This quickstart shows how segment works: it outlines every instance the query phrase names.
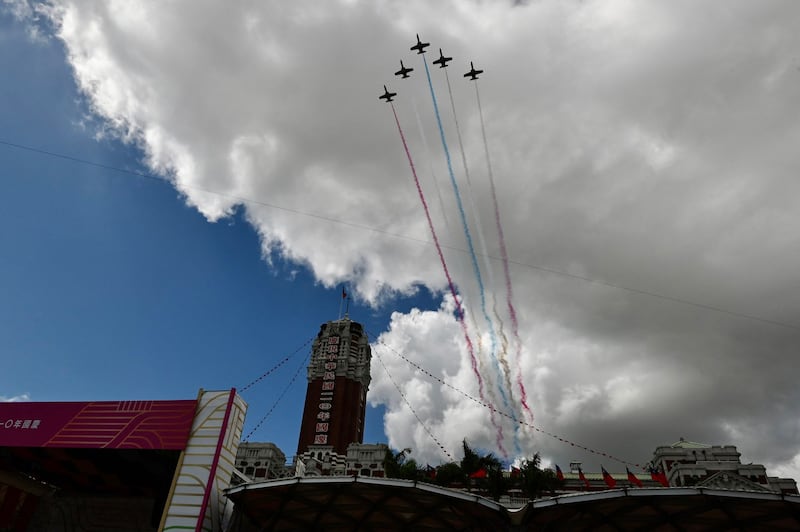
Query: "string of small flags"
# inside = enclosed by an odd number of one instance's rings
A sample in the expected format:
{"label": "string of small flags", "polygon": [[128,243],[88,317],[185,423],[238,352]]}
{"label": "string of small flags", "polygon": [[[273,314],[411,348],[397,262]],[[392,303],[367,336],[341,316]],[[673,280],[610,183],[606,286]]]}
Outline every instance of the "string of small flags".
{"label": "string of small flags", "polygon": [[414,416],[426,432],[448,458],[451,462],[455,461],[453,457],[446,449],[417,414],[407,399],[394,379],[378,353],[375,354],[390,380],[397,390],[399,394]]}
{"label": "string of small flags", "polygon": [[[443,379],[414,362],[390,346],[378,340],[377,342],[391,351],[407,363],[428,377],[449,388],[466,398],[490,410],[515,422],[528,427],[539,433],[546,435],[561,442],[598,456],[602,456],[614,461],[639,468],[644,469],[640,464],[628,461],[617,457],[604,451],[592,448],[570,440],[559,435],[540,428],[521,419],[515,419],[511,414],[502,411],[491,405],[480,400],[443,380]],[[379,336],[370,334],[375,338]]]}
{"label": "string of small flags", "polygon": [[274,366],[249,383],[245,386],[239,389],[241,394],[256,384],[275,371],[291,359],[295,355],[310,344],[314,338],[312,337],[299,347],[293,352],[285,357]]}

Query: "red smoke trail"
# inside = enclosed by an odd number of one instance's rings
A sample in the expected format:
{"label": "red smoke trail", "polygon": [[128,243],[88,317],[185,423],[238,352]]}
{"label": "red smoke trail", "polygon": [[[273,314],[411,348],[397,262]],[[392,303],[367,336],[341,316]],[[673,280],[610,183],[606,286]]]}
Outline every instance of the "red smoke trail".
{"label": "red smoke trail", "polygon": [[[493,322],[487,311],[485,290],[473,242],[456,178],[453,171],[451,157],[447,142],[429,69],[425,56],[423,54],[423,61],[430,91],[434,111],[447,164],[449,174],[460,216],[475,276],[478,286],[482,313],[486,322],[491,341],[491,355],[498,377],[498,388],[504,404],[507,409],[509,408],[509,401],[502,385],[502,374],[497,355],[497,339]],[[499,447],[503,452],[503,456],[508,457],[501,443],[502,437],[502,426],[497,426],[498,433],[497,438]]]}
{"label": "red smoke trail", "polygon": [[517,364],[517,383],[520,390],[520,400],[523,407],[533,421],[533,413],[527,403],[527,393],[522,378],[520,359],[521,359],[521,340],[519,333],[518,321],[515,308],[513,304],[513,292],[511,282],[508,257],[500,215],[493,176],[484,122],[477,81],[474,83],[481,124],[481,128],[484,146],[494,210],[505,280],[507,302],[512,328],[512,333],[515,339]]}
{"label": "red smoke trail", "polygon": [[[428,206],[418,178],[412,158],[394,106],[395,105],[391,104],[392,111],[394,116],[407,158],[409,162],[416,186],[426,217],[433,240],[448,283],[449,289],[456,305],[457,313],[457,319],[461,325],[470,358],[472,369],[478,382],[480,400],[485,403],[484,385],[483,380],[478,370],[477,363],[472,342],[469,336],[466,323],[464,319],[464,312],[457,294],[451,277],[437,236],[435,231]],[[497,429],[498,425],[494,415],[494,408],[490,412],[491,422]],[[505,455],[501,440],[499,440],[498,445]]]}
{"label": "red smoke trail", "polygon": [[[483,255],[490,286],[494,285],[494,274],[484,236],[480,216],[474,200],[474,194],[459,124],[451,86],[447,69],[444,69],[454,122],[463,166],[467,183],[467,188],[475,220],[479,242]],[[508,341],[504,329],[504,323],[497,312],[496,303],[496,297],[493,296],[492,311],[499,325],[498,333],[501,339],[501,349],[497,358],[503,368],[502,376],[508,394],[515,427],[518,426],[515,412],[513,387],[511,383],[511,370],[508,360]],[[516,427],[513,434],[514,447],[518,455],[522,454]],[[504,385],[499,380],[498,387]],[[507,401],[506,406],[510,406]]]}

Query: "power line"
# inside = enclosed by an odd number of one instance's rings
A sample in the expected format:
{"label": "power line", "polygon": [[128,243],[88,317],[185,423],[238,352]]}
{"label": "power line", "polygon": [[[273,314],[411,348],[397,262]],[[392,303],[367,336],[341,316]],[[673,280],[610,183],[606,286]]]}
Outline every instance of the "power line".
{"label": "power line", "polygon": [[52,157],[59,158],[65,160],[98,168],[104,169],[148,179],[155,180],[161,182],[165,182],[166,180],[155,175],[121,168],[76,157],[55,152],[33,147],[12,142],[0,139],[0,144],[10,147]]}
{"label": "power line", "polygon": [[[800,331],[800,325],[776,320],[668,295],[653,291],[629,286],[547,267],[509,259],[508,262],[517,266],[611,288],[687,306],[770,325]],[[241,203],[261,206],[337,224],[427,245],[434,245],[430,240],[410,236],[314,213],[281,206],[262,201],[191,185],[183,185],[183,188],[219,196]],[[170,183],[167,179],[152,174],[121,168],[76,157],[0,139],[0,144],[13,148],[129,175],[162,183]],[[442,244],[442,248],[468,255],[468,250],[454,246]],[[502,263],[502,259],[494,256],[477,253],[478,255]]]}
{"label": "power line", "polygon": [[[583,445],[546,430],[540,428],[533,424],[520,419],[516,419],[510,413],[499,410],[492,405],[480,400],[447,382],[439,376],[435,375],[417,363],[409,359],[404,355],[387,344],[378,340],[369,330],[368,334],[373,335],[376,339],[376,343],[385,347],[411,366],[425,375],[456,392],[467,399],[508,419],[517,424],[528,427],[539,433],[544,434],[565,444],[578,448],[595,455],[602,456],[620,463],[637,467],[642,467],[640,464],[631,462],[617,457],[600,450]],[[399,389],[398,385],[392,380],[395,387]],[[378,357],[382,365],[382,360]],[[423,428],[427,429],[423,423]]]}
{"label": "power line", "polygon": [[[754,315],[730,310],[715,306],[697,302],[642,289],[630,287],[624,285],[554,269],[520,262],[509,259],[509,263],[524,267],[541,271],[612,288],[626,291],[632,293],[651,297],[675,303],[724,314],[733,317],[741,318],[781,327],[800,331],[800,325],[770,319]],[[493,261],[499,259],[492,257]]]}

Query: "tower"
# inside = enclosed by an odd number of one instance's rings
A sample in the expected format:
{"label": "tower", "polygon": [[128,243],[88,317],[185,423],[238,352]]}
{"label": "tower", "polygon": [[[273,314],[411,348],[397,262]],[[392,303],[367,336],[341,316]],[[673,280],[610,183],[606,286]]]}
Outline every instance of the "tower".
{"label": "tower", "polygon": [[307,373],[308,383],[297,452],[298,456],[308,451],[310,446],[329,446],[334,453],[343,456],[347,454],[347,446],[351,443],[362,443],[365,419],[366,395],[370,380],[371,351],[367,337],[361,325],[346,318],[324,323],[312,345],[312,354]]}

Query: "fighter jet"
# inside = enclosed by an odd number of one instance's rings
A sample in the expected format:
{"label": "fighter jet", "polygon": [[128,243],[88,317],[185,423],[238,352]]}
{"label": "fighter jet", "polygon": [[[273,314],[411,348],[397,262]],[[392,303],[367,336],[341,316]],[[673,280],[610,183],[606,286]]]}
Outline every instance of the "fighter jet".
{"label": "fighter jet", "polygon": [[404,79],[409,77],[408,73],[412,71],[415,69],[405,67],[402,60],[400,61],[401,65],[401,69],[395,73],[396,76],[400,76]]}
{"label": "fighter jet", "polygon": [[417,44],[411,47],[410,50],[415,51],[419,54],[424,54],[425,52],[424,48],[429,47],[430,43],[422,43],[418,34],[416,35],[417,39]]}
{"label": "fighter jet", "polygon": [[481,70],[476,70],[472,62],[470,62],[471,68],[471,70],[465,74],[464,73],[464,77],[468,77],[472,80],[474,80],[478,79],[478,75],[483,73],[485,71]]}
{"label": "fighter jet", "polygon": [[397,94],[393,92],[389,92],[386,86],[387,85],[384,85],[384,89],[385,91],[383,95],[379,96],[379,99],[384,99],[387,103],[393,101],[393,96],[394,98]]}
{"label": "fighter jet", "polygon": [[433,64],[437,64],[441,68],[446,68],[447,66],[447,62],[451,61],[453,57],[447,57],[443,56],[442,50],[441,48],[439,49],[440,53],[440,58],[436,60],[433,61]]}

